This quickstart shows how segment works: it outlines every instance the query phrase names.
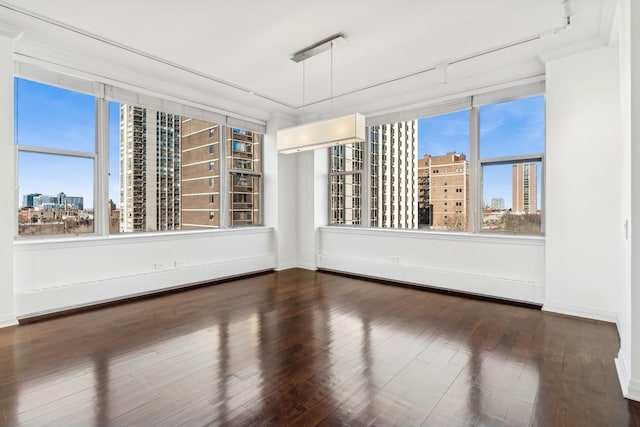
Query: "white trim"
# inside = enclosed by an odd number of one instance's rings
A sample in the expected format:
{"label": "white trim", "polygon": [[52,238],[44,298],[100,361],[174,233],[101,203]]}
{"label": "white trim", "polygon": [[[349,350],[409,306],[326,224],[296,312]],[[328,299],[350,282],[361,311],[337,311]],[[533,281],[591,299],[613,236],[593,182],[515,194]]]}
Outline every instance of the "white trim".
{"label": "white trim", "polygon": [[20,39],[24,35],[24,30],[20,28],[13,26],[3,22],[0,22],[0,36],[12,39],[14,43]]}
{"label": "white trim", "polygon": [[490,297],[507,300],[538,304],[543,303],[544,285],[532,280],[510,277],[500,277],[478,273],[471,273],[425,267],[420,265],[391,262],[387,260],[351,257],[318,255],[318,268],[354,274],[364,277],[387,280],[399,283],[421,286]]}
{"label": "white trim", "polygon": [[60,149],[48,147],[38,147],[22,145],[17,145],[18,152],[28,152],[41,154],[56,155],[74,157],[81,158],[96,159],[96,153],[78,151],[72,150]]}
{"label": "white trim", "polygon": [[18,321],[16,317],[11,315],[3,315],[5,316],[0,316],[0,328],[3,328],[18,325]]}
{"label": "white trim", "polygon": [[[269,270],[274,268],[275,262],[273,254],[248,258],[236,259],[196,265],[175,267],[163,270],[80,283],[18,293],[16,295],[16,312],[21,314],[17,318],[24,318],[95,305],[139,296],[148,295],[169,290],[178,289],[192,286]],[[64,304],[57,304],[61,300]]]}
{"label": "white trim", "polygon": [[123,243],[167,242],[168,243],[179,240],[194,239],[207,239],[213,237],[219,237],[227,235],[245,235],[269,233],[273,233],[273,228],[269,227],[256,226],[249,227],[208,230],[204,231],[200,230],[170,231],[146,233],[123,233],[106,236],[97,236],[93,235],[85,237],[80,237],[74,236],[65,238],[31,239],[14,240],[14,249],[15,253],[28,252],[35,250],[51,250],[68,248],[73,247],[89,247],[119,245]]}
{"label": "white trim", "polygon": [[321,226],[318,230],[322,233],[328,233],[373,236],[428,240],[434,240],[457,241],[472,243],[486,243],[512,245],[527,246],[544,246],[545,242],[544,236],[501,235],[478,233],[455,232],[412,230],[373,228],[351,227],[345,226]]}
{"label": "white trim", "polygon": [[605,311],[594,308],[567,304],[557,304],[546,302],[545,303],[542,308],[543,311],[584,318],[614,323],[617,324],[619,316],[617,312]]}
{"label": "white trim", "polygon": [[632,379],[629,374],[629,366],[622,351],[620,351],[614,361],[623,396],[628,399],[640,402],[640,381]]}

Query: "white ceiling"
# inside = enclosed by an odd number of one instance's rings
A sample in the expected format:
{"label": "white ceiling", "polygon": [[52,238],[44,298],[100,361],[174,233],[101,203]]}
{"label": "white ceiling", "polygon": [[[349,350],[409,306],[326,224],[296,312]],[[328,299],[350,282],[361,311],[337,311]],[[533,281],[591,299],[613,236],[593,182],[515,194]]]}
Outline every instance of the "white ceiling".
{"label": "white ceiling", "polygon": [[[190,1],[144,0],[0,0],[0,24],[10,25],[25,32],[16,44],[16,51],[24,58],[31,56],[47,58],[70,68],[142,86],[264,119],[276,111],[299,116],[313,114],[325,115],[350,110],[372,113],[462,93],[513,81],[539,78],[544,72],[543,58],[605,44],[608,40],[607,29],[612,17],[610,0],[573,0],[575,13],[569,30],[561,30],[564,25],[561,0],[321,0],[234,0],[194,0]],[[347,42],[302,63],[290,61],[292,53],[336,33],[344,33]],[[432,68],[540,35],[541,38],[506,48],[447,66],[447,83],[442,83],[442,70]]]}

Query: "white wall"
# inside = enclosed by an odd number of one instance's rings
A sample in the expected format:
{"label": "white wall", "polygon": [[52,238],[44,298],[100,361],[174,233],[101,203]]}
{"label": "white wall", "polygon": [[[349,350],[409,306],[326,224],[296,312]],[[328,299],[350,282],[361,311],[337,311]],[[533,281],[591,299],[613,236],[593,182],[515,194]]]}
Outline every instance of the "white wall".
{"label": "white wall", "polygon": [[[616,23],[619,43],[619,62],[621,129],[622,150],[621,157],[621,179],[620,186],[622,195],[621,202],[621,213],[624,220],[631,220],[631,182],[632,170],[638,168],[632,168],[631,147],[631,54],[630,36],[629,0],[623,0],[618,3]],[[626,390],[629,379],[629,373],[631,357],[631,298],[627,297],[623,302],[618,324],[621,346],[616,363],[623,390]],[[625,240],[622,251],[623,275],[622,279],[623,293],[626,297],[631,295],[631,240]]]}
{"label": "white wall", "polygon": [[141,236],[124,235],[107,238],[55,239],[49,242],[44,241],[34,242],[23,240],[15,243],[14,264],[16,303],[16,316],[23,317],[93,304],[237,275],[271,269],[275,267],[273,229],[265,227],[204,232],[188,232],[158,233]]}
{"label": "white wall", "polygon": [[624,272],[623,283],[625,299],[621,311],[619,327],[621,346],[616,362],[616,366],[622,390],[625,397],[640,401],[640,323],[640,228],[634,225],[640,223],[640,170],[637,166],[640,160],[640,28],[632,23],[640,22],[640,4],[633,0],[619,0],[618,10],[620,65],[621,124],[623,145],[623,179],[622,186],[624,193],[622,208],[625,218],[630,218],[630,240],[624,245]]}
{"label": "white wall", "polygon": [[0,27],[0,164],[0,181],[0,198],[5,202],[0,205],[0,221],[3,225],[0,229],[0,327],[15,324],[13,285],[13,227],[7,225],[16,223],[16,212],[15,205],[6,201],[15,200],[14,186],[15,180],[15,167],[13,137],[13,57],[12,53],[13,45],[12,38],[16,35],[9,29]]}
{"label": "white wall", "polygon": [[375,230],[335,227],[320,228],[320,241],[318,267],[326,269],[414,284],[431,286],[445,289],[532,303],[542,303],[544,296],[544,238],[524,238],[509,236],[496,236],[381,229]]}
{"label": "white wall", "polygon": [[624,223],[621,212],[621,157],[620,108],[618,86],[618,64],[617,49],[605,47],[550,61],[546,64],[546,128],[547,132],[545,164],[546,170],[546,259],[545,264],[546,310],[616,322],[624,301],[623,276],[623,260]]}
{"label": "white wall", "polygon": [[296,249],[297,219],[296,215],[297,193],[296,175],[297,171],[296,155],[285,155],[277,153],[277,130],[296,124],[292,118],[282,114],[273,114],[267,125],[267,133],[265,137],[265,161],[264,165],[265,187],[265,195],[264,200],[266,213],[265,220],[265,225],[275,227],[276,269],[281,270],[297,266]]}

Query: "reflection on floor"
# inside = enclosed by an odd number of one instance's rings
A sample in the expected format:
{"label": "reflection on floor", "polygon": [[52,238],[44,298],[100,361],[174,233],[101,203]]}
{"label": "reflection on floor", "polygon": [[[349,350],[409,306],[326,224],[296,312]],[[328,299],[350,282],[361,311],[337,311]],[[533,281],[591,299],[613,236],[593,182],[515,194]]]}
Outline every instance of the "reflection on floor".
{"label": "reflection on floor", "polygon": [[359,425],[442,426],[453,425],[570,425],[591,426],[628,425],[640,419],[640,405],[622,398],[613,362],[620,344],[613,324],[554,315],[536,310],[380,284],[326,273],[294,269],[271,273],[0,330],[0,425],[184,425]]}

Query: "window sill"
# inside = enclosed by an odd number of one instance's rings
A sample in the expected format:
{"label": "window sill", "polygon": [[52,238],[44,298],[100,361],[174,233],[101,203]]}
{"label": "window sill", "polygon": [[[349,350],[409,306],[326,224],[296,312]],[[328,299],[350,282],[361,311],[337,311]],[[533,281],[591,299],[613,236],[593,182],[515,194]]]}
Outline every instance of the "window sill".
{"label": "window sill", "polygon": [[18,248],[38,247],[51,249],[56,248],[79,247],[85,246],[89,247],[136,243],[146,243],[169,242],[188,239],[203,239],[234,235],[260,234],[273,232],[273,227],[257,226],[252,227],[230,228],[210,230],[169,231],[161,232],[137,233],[126,233],[103,236],[94,234],[84,235],[77,235],[65,237],[56,237],[52,236],[41,238],[15,238],[13,247]]}
{"label": "window sill", "polygon": [[322,233],[328,233],[386,237],[393,238],[401,238],[425,240],[441,240],[467,242],[479,242],[501,244],[537,246],[543,246],[545,241],[545,237],[541,235],[510,235],[482,233],[432,231],[394,229],[372,228],[341,226],[323,226],[319,228]]}

